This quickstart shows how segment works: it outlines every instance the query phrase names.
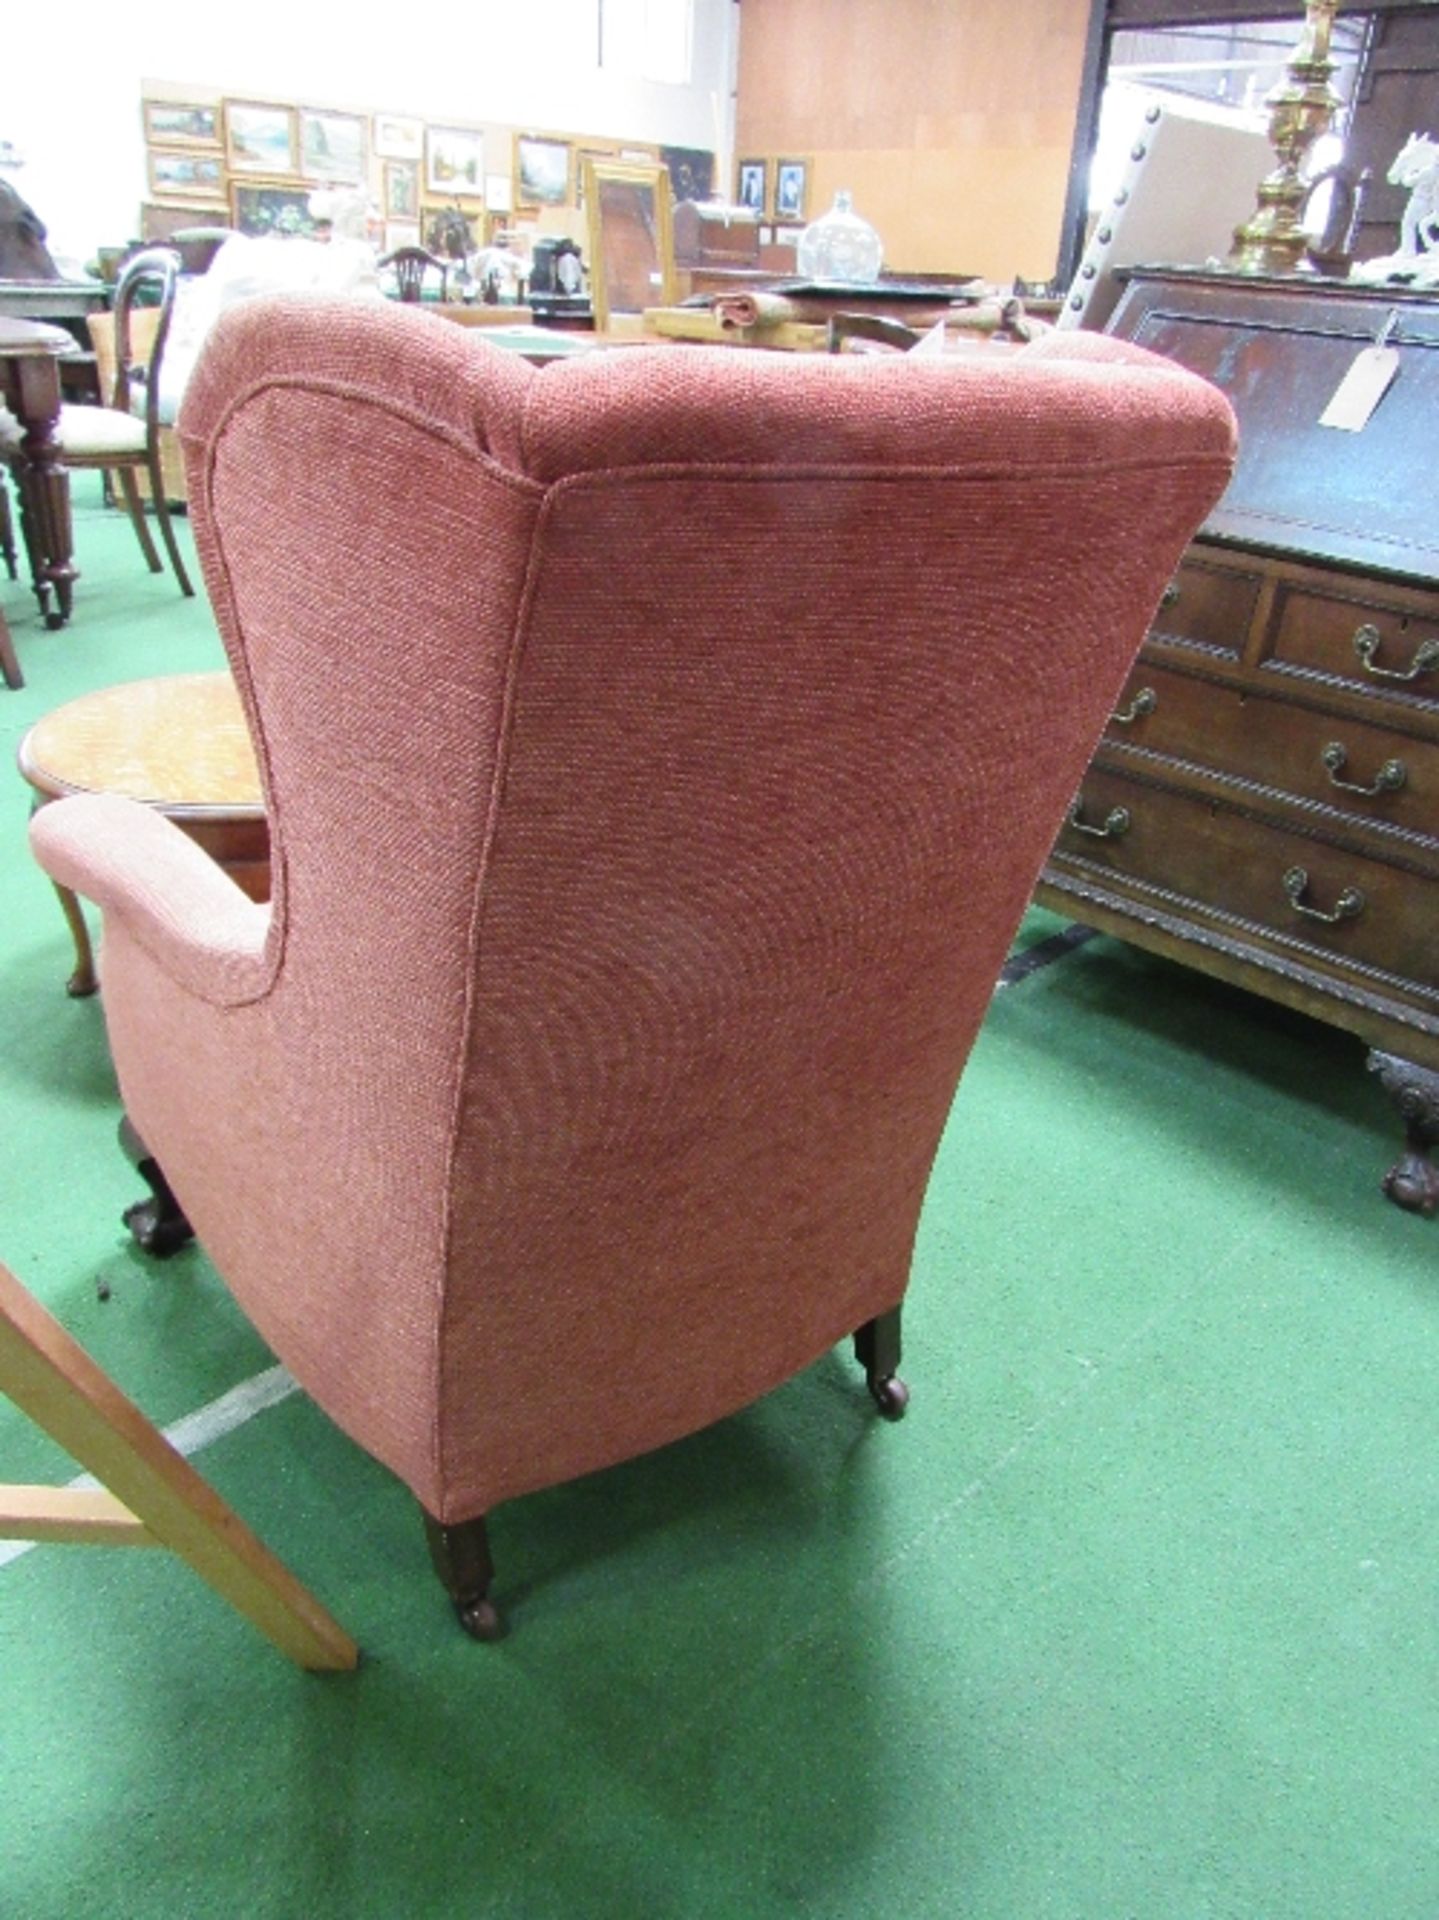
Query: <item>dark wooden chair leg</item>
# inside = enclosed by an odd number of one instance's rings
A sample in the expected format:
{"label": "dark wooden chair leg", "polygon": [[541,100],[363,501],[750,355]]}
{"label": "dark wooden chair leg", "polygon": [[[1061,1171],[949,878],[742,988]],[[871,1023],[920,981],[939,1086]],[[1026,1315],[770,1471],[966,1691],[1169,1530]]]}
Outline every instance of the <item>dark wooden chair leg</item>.
{"label": "dark wooden chair leg", "polygon": [[898,1374],[901,1355],[901,1308],[896,1308],[862,1325],[854,1334],[855,1357],[865,1371],[867,1386],[881,1413],[888,1419],[897,1420],[903,1416],[909,1401],[908,1388]]}
{"label": "dark wooden chair leg", "polygon": [[8,489],[0,477],[0,554],[3,558],[9,579],[13,581],[18,578],[17,565],[17,552]]}
{"label": "dark wooden chair leg", "polygon": [[152,1199],[138,1202],[125,1210],[122,1220],[142,1249],[156,1258],[168,1258],[194,1238],[194,1231],[159,1166],[127,1117],[123,1117],[119,1126],[120,1146],[152,1191]]}
{"label": "dark wooden chair leg", "polygon": [[488,1595],[494,1572],[484,1517],[448,1526],[424,1512],[425,1531],[432,1563],[453,1605],[461,1627],[474,1638],[487,1641],[503,1636],[504,1623]]}

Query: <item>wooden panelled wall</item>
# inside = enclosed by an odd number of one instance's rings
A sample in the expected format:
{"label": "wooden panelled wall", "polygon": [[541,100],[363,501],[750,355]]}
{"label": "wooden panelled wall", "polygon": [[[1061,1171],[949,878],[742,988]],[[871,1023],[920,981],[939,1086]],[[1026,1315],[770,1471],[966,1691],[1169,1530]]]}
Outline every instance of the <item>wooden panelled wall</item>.
{"label": "wooden panelled wall", "polygon": [[810,216],[828,206],[836,190],[846,186],[884,241],[886,267],[902,271],[975,273],[999,280],[1046,277],[1055,271],[1091,8],[1083,0],[741,0],[736,152],[739,157],[792,157],[811,160]]}

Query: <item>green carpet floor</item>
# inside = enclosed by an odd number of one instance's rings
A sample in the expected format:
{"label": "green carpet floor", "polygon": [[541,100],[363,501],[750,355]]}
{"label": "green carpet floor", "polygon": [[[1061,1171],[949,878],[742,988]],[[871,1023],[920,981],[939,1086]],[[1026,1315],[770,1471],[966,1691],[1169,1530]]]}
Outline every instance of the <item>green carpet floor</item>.
{"label": "green carpet floor", "polygon": [[[466,1916],[544,1920],[908,1916],[1002,1920],[1431,1920],[1439,1911],[1439,1612],[1433,1544],[1439,1529],[1439,1227],[1396,1212],[1376,1191],[1398,1136],[1354,1042],[1099,938],[998,995],[962,1088],[928,1196],[905,1332],[911,1415],[895,1428],[873,1418],[856,1369],[838,1353],[739,1417],[653,1457],[502,1509],[492,1525],[511,1637],[484,1648],[458,1634],[429,1571],[411,1499],[297,1394],[204,1451],[196,1462],[359,1638],[366,1664],[341,1679],[299,1675],[170,1556],[40,1547],[0,1567],[0,1911],[8,1920]],[[0,1253],[159,1421],[170,1422],[272,1364],[198,1251],[157,1269],[132,1251],[117,1222],[135,1182],[113,1143],[117,1108],[98,1003],[67,1001],[65,927],[24,843],[27,790],[12,771],[0,820],[0,1108],[6,1122]],[[0,698],[8,754],[31,719],[88,686],[220,661],[208,610],[145,572],[125,523],[80,493],[75,624],[47,635],[22,587],[3,593],[29,684]],[[67,1476],[71,1467],[0,1403],[0,1477]],[[1060,923],[1036,912],[1020,938],[1048,937]]]}

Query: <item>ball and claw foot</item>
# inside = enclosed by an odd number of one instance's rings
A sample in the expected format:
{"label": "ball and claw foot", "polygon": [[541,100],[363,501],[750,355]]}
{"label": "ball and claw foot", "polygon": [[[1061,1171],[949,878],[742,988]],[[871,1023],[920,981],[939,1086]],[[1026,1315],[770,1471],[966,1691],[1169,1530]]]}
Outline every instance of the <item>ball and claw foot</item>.
{"label": "ball and claw foot", "polygon": [[897,1421],[903,1418],[909,1402],[909,1390],[905,1382],[895,1374],[881,1378],[871,1378],[867,1383],[871,1394],[882,1416],[891,1421]]}

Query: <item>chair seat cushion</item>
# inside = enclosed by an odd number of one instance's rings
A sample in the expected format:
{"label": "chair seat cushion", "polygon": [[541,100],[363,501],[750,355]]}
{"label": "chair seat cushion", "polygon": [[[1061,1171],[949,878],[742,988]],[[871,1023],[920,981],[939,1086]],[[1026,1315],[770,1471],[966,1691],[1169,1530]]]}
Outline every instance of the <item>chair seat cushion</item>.
{"label": "chair seat cushion", "polygon": [[[58,440],[62,454],[75,458],[144,453],[146,446],[146,429],[144,421],[110,408],[84,405],[63,405],[60,412]],[[8,457],[19,451],[21,434],[18,421],[7,410],[0,410],[0,453]]]}

